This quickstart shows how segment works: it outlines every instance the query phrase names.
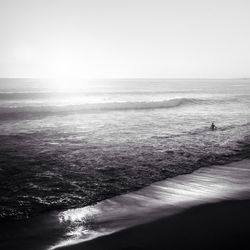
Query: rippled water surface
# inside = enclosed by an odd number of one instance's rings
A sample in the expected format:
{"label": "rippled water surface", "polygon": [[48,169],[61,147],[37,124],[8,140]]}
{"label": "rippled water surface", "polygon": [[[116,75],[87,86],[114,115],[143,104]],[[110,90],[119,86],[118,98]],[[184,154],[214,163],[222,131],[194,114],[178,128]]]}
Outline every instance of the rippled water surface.
{"label": "rippled water surface", "polygon": [[[177,81],[177,82],[153,80],[140,82],[131,80],[127,82],[113,82],[102,87],[75,93],[69,93],[40,89],[17,88],[17,84],[26,85],[22,82],[15,83],[15,88],[8,89],[6,83],[0,95],[0,188],[1,198],[0,215],[1,219],[15,219],[26,218],[46,210],[79,207],[89,205],[95,202],[144,187],[154,182],[180,174],[189,173],[200,167],[227,163],[249,157],[250,132],[250,83],[246,80],[216,81]],[[212,121],[219,127],[216,131],[210,131],[209,127]]]}

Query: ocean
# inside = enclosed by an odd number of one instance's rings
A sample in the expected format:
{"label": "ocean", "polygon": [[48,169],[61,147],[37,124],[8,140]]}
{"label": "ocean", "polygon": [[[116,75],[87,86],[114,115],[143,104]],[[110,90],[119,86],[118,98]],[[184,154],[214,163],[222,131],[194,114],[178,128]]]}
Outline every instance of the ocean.
{"label": "ocean", "polygon": [[[183,174],[192,174],[194,170],[215,165],[223,165],[250,157],[250,80],[244,79],[218,80],[204,80],[124,79],[100,80],[86,84],[81,88],[71,88],[59,89],[60,82],[53,86],[53,80],[25,79],[0,79],[0,221],[24,220],[49,211],[60,211],[88,206],[107,199],[138,190],[155,182]],[[213,121],[218,129],[211,132],[210,126]]]}

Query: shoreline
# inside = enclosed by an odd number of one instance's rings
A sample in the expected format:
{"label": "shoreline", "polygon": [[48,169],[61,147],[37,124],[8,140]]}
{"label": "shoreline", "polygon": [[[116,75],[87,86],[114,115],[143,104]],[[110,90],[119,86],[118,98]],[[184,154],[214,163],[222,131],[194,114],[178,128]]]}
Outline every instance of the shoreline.
{"label": "shoreline", "polygon": [[[250,160],[246,159],[241,161],[235,162],[225,165],[215,165],[211,167],[206,167],[198,169],[191,174],[181,175],[158,182],[134,192],[104,200],[94,205],[81,208],[67,210],[63,212],[52,212],[38,216],[26,221],[18,221],[3,223],[0,226],[0,230],[4,232],[0,237],[0,248],[4,250],[11,249],[20,249],[20,245],[27,250],[78,249],[95,249],[106,250],[102,247],[103,243],[107,245],[108,250],[112,249],[110,245],[115,240],[116,249],[128,249],[132,250],[139,249],[148,249],[136,239],[128,239],[130,230],[135,230],[135,236],[140,238],[145,233],[152,234],[150,238],[148,244],[155,245],[159,241],[159,246],[151,249],[160,249],[161,245],[165,236],[161,235],[162,239],[154,239],[160,235],[159,230],[169,230],[169,234],[172,234],[172,229],[168,227],[169,221],[177,221],[176,230],[176,240],[179,233],[177,229],[180,225],[182,218],[187,219],[191,217],[186,215],[190,211],[202,208],[204,215],[203,219],[212,220],[211,211],[219,211],[221,204],[226,208],[231,201],[232,207],[227,208],[232,212],[231,215],[237,219],[237,213],[241,214],[241,210],[244,211],[244,206],[249,208],[250,190]],[[139,246],[126,246],[121,242],[124,237],[129,241],[134,242],[138,242]],[[249,220],[248,215],[244,212],[244,218],[243,223]],[[160,227],[161,221],[167,221],[165,224]],[[191,222],[188,232],[193,227]],[[194,217],[193,222],[198,221]],[[152,226],[155,222],[157,226]],[[215,207],[211,210],[211,206]]]}
{"label": "shoreline", "polygon": [[250,199],[244,200],[231,200],[205,204],[196,206],[174,215],[165,217],[152,222],[140,225],[120,231],[110,235],[104,236],[85,242],[69,246],[55,248],[58,250],[144,250],[151,250],[156,249],[160,250],[167,249],[173,250],[186,249],[244,249],[240,246],[249,246],[250,220]]}
{"label": "shoreline", "polygon": [[58,215],[63,223],[67,223],[72,226],[68,232],[72,237],[63,239],[57,244],[49,249],[58,249],[58,247],[79,243],[96,238],[142,224],[144,224],[182,212],[189,208],[205,204],[235,199],[246,199],[250,198],[250,160],[244,160],[232,163],[225,165],[218,165],[198,169],[191,174],[177,176],[173,178],[154,183],[137,191],[111,198],[100,202],[92,206],[69,210]]}

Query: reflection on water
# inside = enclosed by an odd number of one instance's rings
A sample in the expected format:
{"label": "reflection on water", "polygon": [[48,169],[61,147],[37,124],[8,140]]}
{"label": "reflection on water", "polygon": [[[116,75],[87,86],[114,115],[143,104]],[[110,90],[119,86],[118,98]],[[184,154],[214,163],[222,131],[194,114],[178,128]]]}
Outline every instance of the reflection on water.
{"label": "reflection on water", "polygon": [[200,169],[189,175],[181,175],[171,179],[155,183],[138,191],[108,199],[91,206],[69,210],[59,213],[58,218],[61,225],[66,228],[67,232],[62,238],[60,243],[52,247],[51,249],[88,240],[103,235],[107,234],[135,225],[178,212],[185,208],[203,203],[235,198],[242,198],[248,196],[250,191],[250,160],[243,160],[243,161],[221,166]]}
{"label": "reflection on water", "polygon": [[[32,78],[28,83],[13,79],[11,80],[2,80],[5,87],[0,94],[0,193],[1,199],[0,220],[28,219],[45,211],[62,210],[90,205],[99,201],[140,189],[153,183],[180,174],[189,173],[201,167],[228,163],[243,159],[248,156],[250,145],[250,94],[249,81],[234,80],[222,81],[197,81],[147,80],[139,81],[135,80],[115,81],[105,84],[104,91],[99,90],[72,92],[56,92],[43,89],[34,89]],[[209,128],[212,120],[219,129],[211,132]],[[243,84],[235,89],[234,84]]]}

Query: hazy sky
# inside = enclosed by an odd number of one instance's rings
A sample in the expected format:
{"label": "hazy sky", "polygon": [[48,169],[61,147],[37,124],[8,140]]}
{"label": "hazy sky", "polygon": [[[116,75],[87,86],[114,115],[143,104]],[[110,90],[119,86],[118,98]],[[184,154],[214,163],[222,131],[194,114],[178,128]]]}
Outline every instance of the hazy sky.
{"label": "hazy sky", "polygon": [[182,77],[250,77],[250,0],[122,0],[0,0],[0,77],[63,77],[67,76],[103,78],[116,77],[158,77],[163,78]]}

